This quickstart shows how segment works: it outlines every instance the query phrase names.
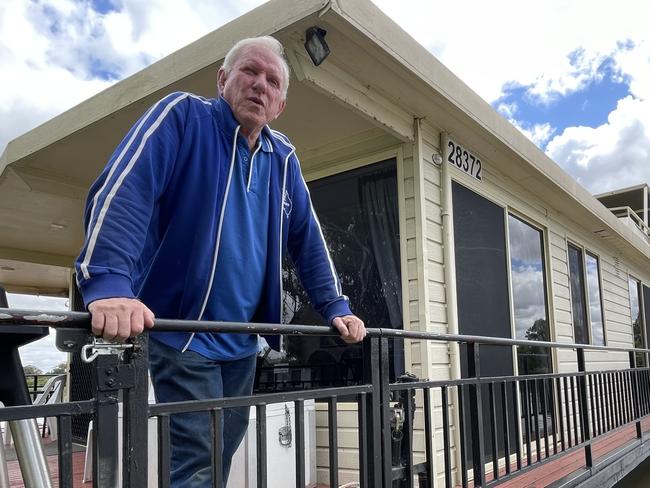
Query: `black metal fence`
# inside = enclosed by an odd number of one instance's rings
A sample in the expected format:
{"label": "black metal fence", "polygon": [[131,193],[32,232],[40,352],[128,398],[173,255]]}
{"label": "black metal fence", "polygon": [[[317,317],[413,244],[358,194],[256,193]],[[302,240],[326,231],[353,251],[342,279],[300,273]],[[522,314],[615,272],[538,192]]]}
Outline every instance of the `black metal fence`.
{"label": "black metal fence", "polygon": [[[149,405],[147,401],[147,336],[140,336],[127,349],[103,349],[93,362],[95,397],[90,400],[43,406],[17,406],[0,409],[0,421],[44,417],[58,417],[58,439],[59,487],[73,487],[71,422],[76,415],[92,414],[96,440],[93,447],[93,486],[107,488],[124,487],[140,488],[148,486],[148,418],[157,418],[157,486],[169,488],[170,444],[170,415],[199,411],[210,411],[213,440],[213,473],[221,473],[221,423],[225,409],[247,405],[256,409],[257,488],[266,487],[268,476],[266,406],[281,402],[294,402],[295,487],[305,488],[305,401],[314,399],[327,404],[329,487],[339,487],[339,448],[337,404],[342,401],[357,404],[358,482],[363,488],[431,487],[436,476],[447,486],[493,486],[570,452],[584,450],[584,477],[597,467],[591,450],[596,439],[628,425],[636,424],[636,436],[642,438],[641,420],[650,413],[650,368],[635,368],[636,354],[650,352],[645,350],[400,331],[370,328],[364,344],[364,381],[363,385],[263,394],[253,396]],[[405,376],[393,384],[389,379],[389,342],[396,339],[458,343],[467,348],[468,378],[432,381]],[[575,372],[486,378],[481,376],[481,352],[491,346],[538,346],[575,351]],[[91,339],[87,313],[38,313],[0,309],[0,334],[2,325],[45,325],[68,330],[65,348],[76,353]],[[294,335],[337,335],[329,327],[264,324],[242,324],[156,320],[157,331],[216,331]],[[629,369],[588,371],[585,350],[606,351],[612,361],[623,356],[629,361]],[[118,402],[123,402],[122,445],[118,442]],[[213,486],[221,487],[221,476],[213,476]],[[442,473],[435,470],[439,459],[445,467]],[[123,462],[119,465],[118,451],[121,447]],[[73,329],[81,329],[74,340]]]}

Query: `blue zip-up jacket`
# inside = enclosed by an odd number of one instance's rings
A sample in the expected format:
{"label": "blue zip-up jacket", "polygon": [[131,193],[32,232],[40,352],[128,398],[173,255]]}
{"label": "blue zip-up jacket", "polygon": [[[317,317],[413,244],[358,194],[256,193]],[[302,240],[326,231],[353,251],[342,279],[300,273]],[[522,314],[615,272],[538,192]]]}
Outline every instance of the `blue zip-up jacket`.
{"label": "blue zip-up jacket", "polygon": [[[239,125],[225,99],[205,99],[189,93],[177,92],[162,99],[141,117],[117,148],[103,172],[91,187],[85,211],[85,243],[76,261],[77,281],[86,305],[97,299],[117,297],[137,297],[160,318],[201,319],[211,292],[218,292],[218,285],[213,279],[219,252],[223,214],[229,191]],[[280,323],[282,318],[282,258],[288,250],[297,267],[303,284],[315,307],[329,323],[336,317],[351,313],[329,254],[293,147],[286,136],[265,126],[261,132],[272,144],[270,185],[269,220],[259,225],[268,225],[268,246],[264,292],[254,319],[259,322]],[[269,343],[276,348],[278,337],[269,337]]]}

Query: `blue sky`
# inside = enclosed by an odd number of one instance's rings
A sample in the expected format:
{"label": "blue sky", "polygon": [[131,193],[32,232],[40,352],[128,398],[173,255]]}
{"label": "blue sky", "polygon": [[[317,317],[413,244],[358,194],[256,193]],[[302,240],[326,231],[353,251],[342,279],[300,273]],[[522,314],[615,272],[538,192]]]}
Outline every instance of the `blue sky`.
{"label": "blue sky", "polygon": [[[607,57],[596,69],[589,73],[591,75],[581,88],[565,94],[555,94],[545,99],[530,91],[532,86],[514,82],[504,84],[503,96],[494,102],[493,106],[506,116],[514,118],[524,127],[528,128],[541,124],[549,124],[553,131],[549,136],[561,133],[567,128],[577,126],[596,128],[607,122],[609,114],[616,109],[618,101],[630,95],[630,79],[618,70],[612,57]],[[573,61],[579,56],[579,52],[574,52],[567,56]],[[548,139],[539,141],[539,146],[545,150]]]}
{"label": "blue sky", "polygon": [[[609,0],[549,0],[535,4],[513,0],[457,0],[453,2],[438,0],[373,0],[381,10],[445,64],[450,70],[532,140],[537,146],[589,191],[595,193],[650,181],[650,42],[647,21],[650,16],[650,3],[633,0],[618,0],[614,9]],[[157,60],[177,50],[264,2],[257,0],[4,0],[0,1],[0,74],[4,83],[0,95],[0,152],[7,142]]]}
{"label": "blue sky", "polygon": [[94,9],[98,12],[104,14],[108,13],[112,11],[118,11],[123,4],[118,0],[92,0],[91,3]]}

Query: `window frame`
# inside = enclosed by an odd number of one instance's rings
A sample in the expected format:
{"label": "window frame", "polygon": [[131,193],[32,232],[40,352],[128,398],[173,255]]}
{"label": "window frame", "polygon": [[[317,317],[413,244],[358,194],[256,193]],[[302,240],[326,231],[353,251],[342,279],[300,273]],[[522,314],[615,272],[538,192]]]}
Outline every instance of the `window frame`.
{"label": "window frame", "polygon": [[[587,267],[586,258],[587,254],[596,259],[597,263],[598,281],[600,300],[600,305],[603,328],[603,346],[607,347],[607,331],[605,315],[603,285],[601,258],[600,254],[587,248],[587,247],[578,243],[574,239],[566,238],[567,265],[567,274],[570,280],[569,246],[576,248],[581,252],[583,286],[583,290],[585,298],[585,305],[587,323],[588,345],[594,345],[593,338],[591,312],[589,293],[589,287],[587,277]],[[573,324],[573,298],[570,283],[569,285],[569,292],[571,312],[573,342],[576,343],[575,330],[575,324]]]}
{"label": "window frame", "polygon": [[[600,254],[590,250],[585,247],[583,255],[585,277],[587,276],[586,259],[587,254],[596,259],[597,263],[598,279],[601,315],[603,332],[603,346],[607,348],[608,342],[607,336],[606,317],[604,302],[604,296],[603,275],[602,271],[601,258]],[[590,304],[587,302],[587,308],[589,324],[590,343],[593,344],[591,315]],[[585,279],[586,295],[587,300],[589,303],[589,292],[587,279]]]}
{"label": "window frame", "polygon": [[[635,281],[637,285],[637,297],[639,309],[639,315],[641,319],[641,332],[644,343],[643,345],[645,349],[649,349],[648,343],[648,339],[646,331],[647,327],[644,306],[643,286],[644,284],[643,280],[628,272],[627,274],[628,290],[628,301],[630,309],[630,323],[632,338],[632,347],[635,347],[634,342],[634,324],[632,314],[632,303],[629,285],[631,280]],[[637,353],[640,354],[645,354],[646,363],[648,359],[646,353]],[[638,363],[636,367],[639,367]]]}
{"label": "window frame", "polygon": [[[510,233],[507,216],[511,215],[541,232],[542,236],[541,240],[543,256],[544,294],[545,298],[550,340],[554,341],[556,337],[555,311],[553,290],[552,259],[549,236],[549,229],[548,225],[541,223],[539,219],[543,219],[543,215],[539,215],[538,219],[531,217],[526,213],[515,206],[511,206],[503,196],[490,187],[482,186],[470,177],[463,174],[450,175],[450,182],[458,184],[496,205],[503,210],[503,215],[505,232],[506,272],[508,283],[508,295],[511,333],[510,338],[516,339],[516,329],[514,315],[514,298],[512,282],[510,244]],[[517,346],[512,346],[512,362],[514,375],[519,376]],[[551,348],[551,373],[558,371],[557,351]],[[530,211],[536,212],[531,207]]]}
{"label": "window frame", "polygon": [[[549,264],[550,260],[550,253],[547,226],[543,225],[514,208],[506,205],[504,207],[504,215],[506,234],[506,247],[507,267],[508,285],[510,305],[511,325],[511,337],[517,340],[515,319],[514,292],[512,277],[510,245],[510,227],[508,221],[510,215],[541,233],[541,245],[544,286],[544,294],[549,337],[550,341],[555,341],[555,317],[553,312],[554,308],[552,300],[552,278]],[[549,355],[551,370],[549,373],[553,373],[557,371],[557,363],[556,350],[552,348]],[[513,361],[515,374],[519,377],[518,350],[516,346],[512,348],[513,352]]]}

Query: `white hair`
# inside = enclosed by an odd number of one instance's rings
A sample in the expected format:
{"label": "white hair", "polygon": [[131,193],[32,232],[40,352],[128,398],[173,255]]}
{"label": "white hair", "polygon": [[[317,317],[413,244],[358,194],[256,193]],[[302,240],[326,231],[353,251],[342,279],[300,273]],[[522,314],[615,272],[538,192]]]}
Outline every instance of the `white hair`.
{"label": "white hair", "polygon": [[226,74],[230,72],[237,59],[245,48],[256,46],[266,48],[272,51],[278,58],[280,62],[282,73],[282,78],[283,98],[286,98],[289,82],[290,73],[289,66],[284,55],[284,49],[281,43],[276,39],[270,36],[259,36],[261,37],[246,38],[239,41],[229,50],[225,57],[222,67]]}

